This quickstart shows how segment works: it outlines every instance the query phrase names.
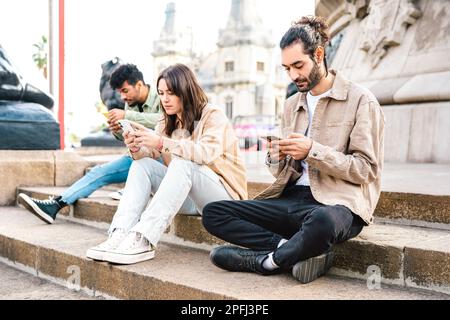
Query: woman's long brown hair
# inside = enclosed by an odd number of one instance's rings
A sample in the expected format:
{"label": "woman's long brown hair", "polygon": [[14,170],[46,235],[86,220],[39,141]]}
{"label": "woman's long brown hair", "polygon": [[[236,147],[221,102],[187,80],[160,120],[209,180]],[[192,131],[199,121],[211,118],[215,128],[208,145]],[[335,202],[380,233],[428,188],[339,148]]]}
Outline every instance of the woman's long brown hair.
{"label": "woman's long brown hair", "polygon": [[[198,83],[194,73],[186,66],[182,64],[175,64],[163,70],[158,77],[156,84],[158,88],[161,79],[165,80],[168,88],[171,92],[181,99],[182,105],[182,115],[181,119],[182,123],[182,129],[187,129],[191,135],[194,130],[194,125],[195,121],[199,121],[201,117],[202,111],[208,102],[208,98]],[[177,115],[168,115],[160,102],[161,109],[163,110],[165,121],[165,134],[170,137],[177,128]]]}

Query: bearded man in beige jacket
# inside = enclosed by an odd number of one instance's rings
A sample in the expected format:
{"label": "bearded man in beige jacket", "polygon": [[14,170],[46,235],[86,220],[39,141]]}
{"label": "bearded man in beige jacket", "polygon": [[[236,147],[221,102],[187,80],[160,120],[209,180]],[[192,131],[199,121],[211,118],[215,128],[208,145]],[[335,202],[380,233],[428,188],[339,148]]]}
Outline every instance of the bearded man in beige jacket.
{"label": "bearded man in beige jacket", "polygon": [[277,180],[253,200],[239,201],[221,201],[208,204],[203,211],[203,224],[210,233],[226,241],[249,249],[232,246],[222,246],[214,249],[210,256],[213,263],[220,268],[231,271],[253,272],[265,275],[275,274],[289,270],[301,283],[307,283],[326,273],[331,266],[333,257],[332,246],[357,236],[364,226],[371,223],[374,210],[380,195],[380,182],[383,162],[384,118],[379,102],[370,91],[346,79],[341,73],[327,69],[325,48],[329,41],[328,28],[323,18],[310,16],[302,18],[291,26],[281,40],[282,64],[300,92],[286,100],[282,125],[283,137],[270,143],[266,163]]}

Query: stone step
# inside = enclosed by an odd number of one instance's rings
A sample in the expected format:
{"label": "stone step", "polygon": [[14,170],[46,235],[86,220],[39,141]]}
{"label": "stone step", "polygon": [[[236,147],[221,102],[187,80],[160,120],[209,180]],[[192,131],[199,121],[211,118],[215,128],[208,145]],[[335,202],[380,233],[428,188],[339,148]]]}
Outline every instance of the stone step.
{"label": "stone step", "polygon": [[[381,196],[375,212],[375,217],[376,221],[393,223],[403,225],[427,227],[450,230],[450,195],[417,194],[402,192],[386,192],[381,192]],[[82,199],[75,204],[75,215],[79,215],[86,216],[87,211],[90,215],[85,219],[109,222],[109,219],[102,219],[101,217],[106,215],[110,217],[109,212],[114,212],[117,201],[111,200],[106,192],[94,193],[95,197],[102,198],[93,203],[86,199]],[[45,198],[51,195],[60,195],[65,188],[63,187],[19,187],[17,192],[23,192],[37,198]],[[266,188],[270,184],[262,182],[248,182],[249,197],[252,197]],[[114,191],[124,186],[120,184],[115,184],[103,188],[104,191]],[[100,212],[94,208],[99,201],[105,206]],[[91,211],[84,210],[85,207],[93,207]]]}
{"label": "stone step", "polygon": [[[331,269],[333,274],[362,279],[367,278],[368,269],[379,268],[383,282],[403,286],[415,286],[450,293],[450,234],[447,230],[376,223],[364,229],[358,237],[335,247],[336,255],[335,268]],[[213,246],[223,242],[209,234],[203,227],[199,216],[190,216],[179,213],[175,218],[169,229],[166,231],[165,240],[172,243],[183,244],[198,248],[209,249]],[[81,199],[76,203],[71,212],[64,212],[71,218],[78,222],[91,224],[106,229],[114,214],[118,201],[113,200],[106,197],[108,191],[100,190],[87,199]],[[20,190],[34,196],[40,196],[44,197],[50,194],[58,194],[63,189],[49,188],[21,188]]]}
{"label": "stone step", "polygon": [[79,286],[83,291],[92,295],[128,299],[262,299],[384,299],[450,299],[450,295],[406,287],[399,287],[382,284],[381,290],[369,289],[367,282],[328,275],[306,285],[300,284],[288,274],[264,277],[255,274],[226,272],[210,263],[207,251],[168,244],[159,245],[155,259],[130,266],[117,266],[102,262],[95,262],[84,257],[86,250],[104,240],[106,236],[103,230],[59,219],[52,225],[45,224],[19,207],[0,207],[0,256],[10,264],[39,276],[49,278],[63,285]]}
{"label": "stone step", "polygon": [[[380,221],[404,225],[428,227],[450,230],[450,186],[448,182],[450,178],[450,164],[399,163],[385,163],[382,181],[382,192],[374,215]],[[248,152],[243,153],[247,171],[249,198],[252,198],[271,184],[275,179],[269,172],[264,164],[266,151]],[[84,158],[91,166],[104,163],[116,159],[122,155],[97,155]],[[112,188],[124,188],[124,184],[114,184]]]}

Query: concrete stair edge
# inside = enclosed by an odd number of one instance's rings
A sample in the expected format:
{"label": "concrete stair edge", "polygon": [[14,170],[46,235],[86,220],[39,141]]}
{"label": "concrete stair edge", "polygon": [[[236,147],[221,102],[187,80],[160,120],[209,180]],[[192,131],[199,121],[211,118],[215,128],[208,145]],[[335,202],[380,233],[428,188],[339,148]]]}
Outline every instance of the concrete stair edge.
{"label": "concrete stair edge", "polygon": [[[408,280],[411,287],[417,282],[419,288],[432,288],[437,291],[448,292],[450,285],[450,251],[435,249],[438,244],[424,249],[420,247],[416,248],[414,242],[420,240],[429,241],[445,235],[450,247],[450,235],[441,230],[390,225],[377,224],[366,228],[360,236],[345,243],[335,246],[337,257],[334,267],[330,273],[358,279],[368,278],[367,270],[371,266],[378,266],[381,271],[383,282],[402,286],[406,286]],[[164,237],[164,242],[207,250],[218,244],[223,244],[224,242],[212,236],[204,229],[198,216],[190,216],[178,214]],[[80,200],[73,211],[90,212],[95,205],[98,211],[102,211],[109,220],[101,223],[91,221],[88,223],[96,227],[100,225],[105,228],[115,212],[115,206],[106,205],[98,202],[108,200],[93,198]],[[433,251],[444,254],[436,258],[444,265],[448,263],[448,276],[442,275],[436,267],[424,260]],[[76,222],[81,223],[87,222],[83,218],[86,214],[75,214]],[[405,254],[406,248],[409,250],[416,249],[415,255]],[[405,256],[412,262],[405,266]],[[411,263],[416,266],[414,268],[408,267]],[[113,203],[117,201],[109,200]]]}
{"label": "concrete stair edge", "polygon": [[[421,195],[387,192],[382,194],[374,216],[377,221],[397,224],[432,228],[437,229],[450,230],[450,196]],[[56,196],[61,194],[63,189],[60,187],[29,187],[23,186],[17,188],[17,193],[22,192],[26,193],[31,196],[39,198],[40,197]],[[86,205],[93,205],[90,200],[94,198],[81,199],[75,204],[75,208],[81,204]],[[265,188],[266,184],[257,183],[257,190],[250,188],[253,195]],[[102,191],[112,191],[117,190],[118,186],[107,186],[101,189]],[[110,206],[117,202],[108,201],[108,205]],[[107,193],[103,192],[102,195],[107,199]],[[252,186],[251,181],[248,185]],[[96,217],[98,220],[102,217]],[[88,215],[85,216],[89,219]]]}
{"label": "concrete stair edge", "polygon": [[243,273],[232,273],[221,270],[212,265],[204,251],[168,245],[160,245],[154,260],[130,266],[114,266],[101,262],[95,262],[84,258],[85,249],[96,244],[104,238],[104,234],[95,228],[61,221],[52,226],[39,224],[34,218],[19,208],[2,207],[0,217],[2,224],[0,228],[0,256],[19,266],[27,266],[30,272],[58,279],[62,285],[65,280],[72,280],[73,270],[80,269],[80,287],[94,294],[129,299],[287,299],[449,299],[450,296],[436,292],[394,287],[383,284],[382,290],[368,290],[365,282],[326,276],[306,285],[301,285],[289,275],[282,275],[267,277]]}

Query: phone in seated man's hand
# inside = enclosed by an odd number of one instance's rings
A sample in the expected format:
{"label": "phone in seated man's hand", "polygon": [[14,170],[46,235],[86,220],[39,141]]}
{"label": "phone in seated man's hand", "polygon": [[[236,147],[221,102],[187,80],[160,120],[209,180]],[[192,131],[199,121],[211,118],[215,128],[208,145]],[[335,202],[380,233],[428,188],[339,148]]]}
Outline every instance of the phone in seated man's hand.
{"label": "phone in seated man's hand", "polygon": [[282,139],[276,136],[272,135],[264,135],[266,136],[261,136],[262,139],[264,139],[270,143],[270,142],[278,140],[282,140]]}

